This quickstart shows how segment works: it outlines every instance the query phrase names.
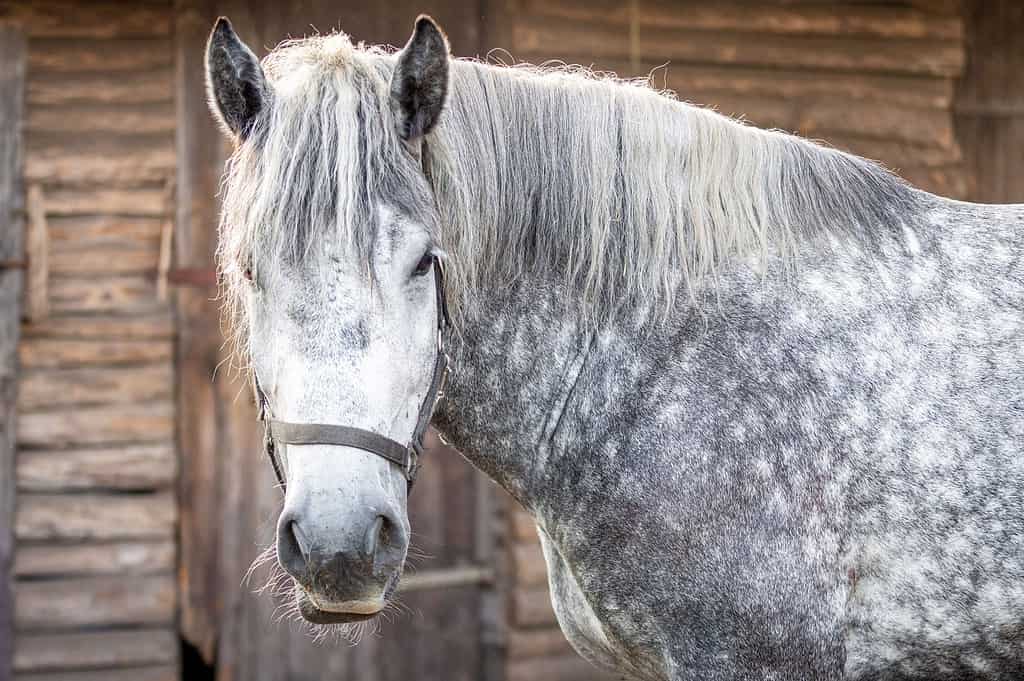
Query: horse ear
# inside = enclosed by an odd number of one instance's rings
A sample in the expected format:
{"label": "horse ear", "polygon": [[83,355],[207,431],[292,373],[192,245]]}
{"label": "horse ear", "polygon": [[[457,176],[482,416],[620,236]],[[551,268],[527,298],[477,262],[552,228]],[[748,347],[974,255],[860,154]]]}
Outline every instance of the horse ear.
{"label": "horse ear", "polygon": [[417,18],[412,36],[399,54],[390,85],[392,104],[396,115],[399,135],[405,142],[415,142],[433,128],[439,119],[448,92],[450,48],[447,38],[438,25],[428,15],[421,15]]}
{"label": "horse ear", "polygon": [[244,139],[250,132],[257,117],[266,106],[269,99],[270,90],[260,63],[254,53],[239,39],[230,23],[224,16],[217,20],[210,36],[206,53],[206,80],[210,107],[212,112],[228,133]]}

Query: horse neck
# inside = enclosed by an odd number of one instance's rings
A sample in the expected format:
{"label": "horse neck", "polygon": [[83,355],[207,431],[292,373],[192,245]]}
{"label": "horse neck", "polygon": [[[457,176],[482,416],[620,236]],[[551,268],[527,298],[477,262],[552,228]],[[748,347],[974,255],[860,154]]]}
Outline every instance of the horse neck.
{"label": "horse neck", "polygon": [[[572,293],[562,283],[535,281],[510,287],[479,291],[471,308],[467,309],[449,345],[453,371],[433,422],[446,440],[526,507],[537,512],[555,498],[550,487],[564,482],[566,442],[579,451],[587,449],[583,434],[571,434],[586,418],[586,404],[592,399],[602,402],[608,395],[591,394],[595,379],[593,363],[602,334],[586,321],[576,306],[563,304]],[[579,380],[586,369],[587,381]]]}

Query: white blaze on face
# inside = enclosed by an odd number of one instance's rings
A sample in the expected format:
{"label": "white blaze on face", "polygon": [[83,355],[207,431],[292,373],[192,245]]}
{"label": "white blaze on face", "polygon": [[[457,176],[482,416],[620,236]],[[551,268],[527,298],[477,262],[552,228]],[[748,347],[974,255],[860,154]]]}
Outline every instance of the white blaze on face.
{"label": "white blaze on face", "polygon": [[[410,440],[429,385],[436,351],[436,322],[434,276],[415,272],[430,243],[423,227],[404,221],[392,211],[382,209],[371,262],[372,277],[350,256],[327,248],[314,250],[303,267],[274,278],[272,290],[255,294],[251,344],[252,361],[276,419],[293,422],[344,425],[370,430],[404,444]],[[403,536],[402,561],[410,531],[406,511],[407,480],[399,467],[376,454],[349,447],[315,445],[289,446],[283,459],[288,484],[283,518],[293,518],[295,539],[303,554],[355,554],[372,544],[367,534],[376,517],[383,516],[396,526],[388,537]],[[367,609],[379,600],[380,593],[354,593],[344,599],[349,613]],[[322,609],[333,609],[334,599],[310,593],[310,600]]]}

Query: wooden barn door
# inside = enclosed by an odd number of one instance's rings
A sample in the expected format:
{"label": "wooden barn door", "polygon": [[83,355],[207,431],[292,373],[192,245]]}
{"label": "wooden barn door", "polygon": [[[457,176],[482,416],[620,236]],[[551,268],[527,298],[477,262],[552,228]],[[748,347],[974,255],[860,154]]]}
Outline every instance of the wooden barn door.
{"label": "wooden barn door", "polygon": [[0,681],[11,679],[13,650],[13,607],[12,568],[14,544],[13,530],[15,485],[14,464],[16,441],[14,432],[16,411],[17,359],[23,279],[24,240],[21,171],[21,123],[25,68],[25,39],[18,27],[0,22]]}
{"label": "wooden barn door", "polygon": [[248,386],[227,358],[212,273],[217,217],[216,192],[227,147],[209,116],[203,82],[203,52],[208,32],[217,15],[229,15],[240,35],[259,53],[289,36],[340,27],[361,40],[401,44],[407,37],[417,13],[426,9],[445,21],[454,45],[464,54],[478,51],[478,26],[459,12],[407,2],[380,4],[317,2],[287,3],[201,2],[185,0],[177,6],[178,210],[175,240],[176,264],[170,280],[177,285],[179,445],[182,458],[180,580],[181,634],[195,649],[195,656],[215,667],[217,680],[262,681],[332,679],[342,681],[474,681],[497,678],[503,660],[496,651],[501,600],[493,587],[491,551],[497,524],[491,507],[492,487],[457,454],[435,446],[426,460],[410,502],[415,569],[406,580],[400,608],[380,630],[354,647],[342,642],[314,643],[300,625],[278,620],[278,603],[269,595],[252,593],[262,575],[257,573],[252,584],[241,584],[246,569],[272,537],[282,498],[261,448],[261,435]]}

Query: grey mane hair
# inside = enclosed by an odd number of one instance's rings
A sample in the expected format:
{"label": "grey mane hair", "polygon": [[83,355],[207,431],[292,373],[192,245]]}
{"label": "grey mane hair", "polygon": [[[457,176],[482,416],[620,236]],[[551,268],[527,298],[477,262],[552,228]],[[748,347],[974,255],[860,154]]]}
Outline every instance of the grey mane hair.
{"label": "grey mane hair", "polygon": [[270,285],[282,262],[294,262],[323,240],[345,239],[359,258],[368,259],[376,227],[375,205],[385,202],[426,225],[449,257],[448,292],[454,311],[471,305],[475,287],[504,285],[526,277],[559,276],[582,292],[583,310],[598,322],[623,310],[658,302],[667,312],[681,289],[693,295],[727,259],[738,256],[793,256],[801,239],[821,232],[867,246],[895,235],[900,215],[917,201],[918,193],[878,164],[780,132],[761,130],[677,100],[636,81],[625,81],[577,67],[497,66],[464,59],[451,60],[450,94],[439,124],[425,139],[422,170],[398,137],[388,95],[395,56],[377,48],[354,46],[343,33],[284,42],[263,61],[274,92],[269,108],[228,164],[219,256],[230,308],[238,311],[241,263],[252,263],[262,284]]}

